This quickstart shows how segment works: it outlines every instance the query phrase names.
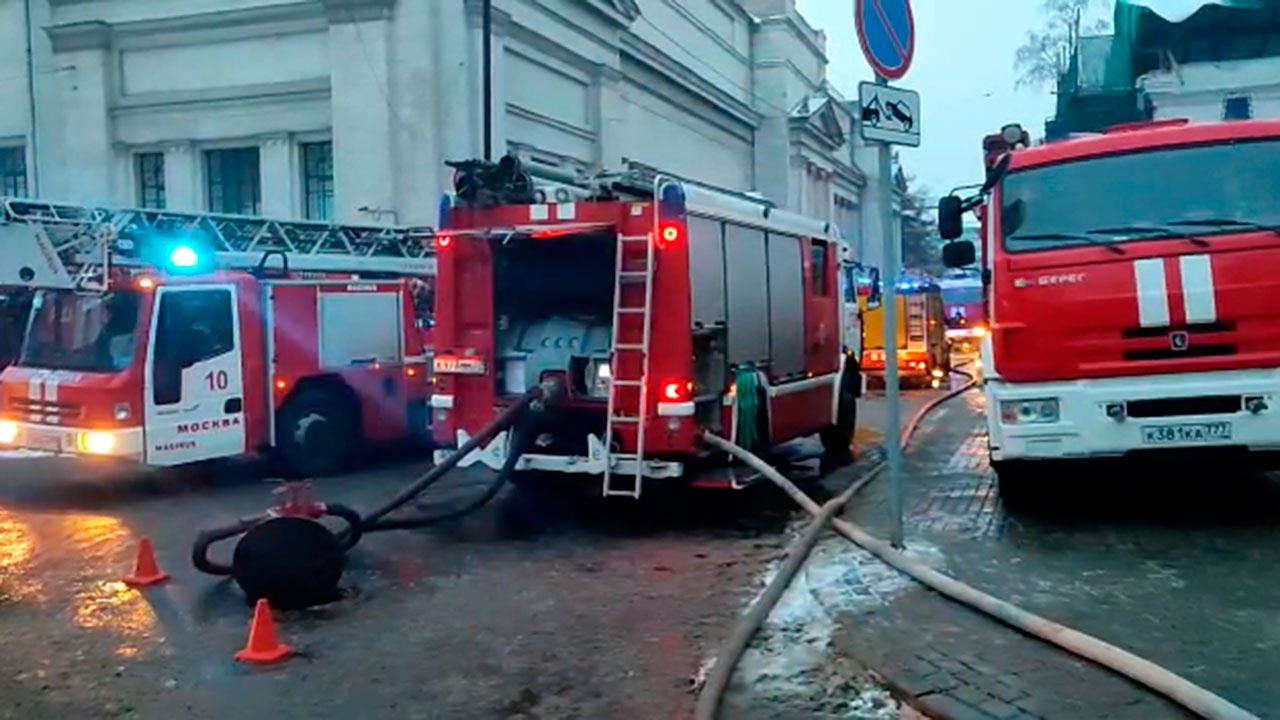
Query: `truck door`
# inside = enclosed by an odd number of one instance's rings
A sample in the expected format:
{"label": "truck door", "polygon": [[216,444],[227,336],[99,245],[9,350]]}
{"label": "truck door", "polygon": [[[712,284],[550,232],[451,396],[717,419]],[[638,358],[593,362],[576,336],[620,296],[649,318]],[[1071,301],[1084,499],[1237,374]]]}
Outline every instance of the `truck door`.
{"label": "truck door", "polygon": [[240,335],[235,286],[229,284],[158,288],[151,321],[146,363],[145,406],[146,463],[166,466],[237,455],[245,452],[244,400]]}

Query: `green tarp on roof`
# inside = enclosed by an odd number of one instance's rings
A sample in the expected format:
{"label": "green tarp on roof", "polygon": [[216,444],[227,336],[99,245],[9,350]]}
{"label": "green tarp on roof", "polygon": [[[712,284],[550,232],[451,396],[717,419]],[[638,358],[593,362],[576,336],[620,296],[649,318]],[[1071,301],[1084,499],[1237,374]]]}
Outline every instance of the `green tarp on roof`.
{"label": "green tarp on roof", "polygon": [[1183,54],[1179,61],[1239,59],[1259,56],[1250,43],[1240,43],[1233,47],[1232,40],[1244,36],[1254,37],[1280,31],[1280,0],[1117,0],[1113,22],[1114,38],[1106,73],[1106,86],[1126,85],[1131,87],[1138,76],[1160,67],[1161,59],[1154,51],[1159,48],[1175,49],[1175,56]]}

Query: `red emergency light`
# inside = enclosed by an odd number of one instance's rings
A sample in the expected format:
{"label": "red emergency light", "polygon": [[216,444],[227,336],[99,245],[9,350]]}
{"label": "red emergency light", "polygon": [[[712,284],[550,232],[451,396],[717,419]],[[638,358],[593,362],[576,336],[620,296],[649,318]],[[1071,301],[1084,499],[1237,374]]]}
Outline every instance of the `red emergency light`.
{"label": "red emergency light", "polygon": [[688,381],[669,381],[663,385],[661,392],[661,397],[664,402],[682,402],[687,401],[692,390],[692,382]]}
{"label": "red emergency light", "polygon": [[436,248],[442,250],[446,249],[452,245],[454,238],[450,235],[435,235],[434,241]]}
{"label": "red emergency light", "polygon": [[672,246],[681,240],[684,234],[683,228],[680,224],[672,222],[668,222],[660,225],[657,238],[657,247],[662,248]]}

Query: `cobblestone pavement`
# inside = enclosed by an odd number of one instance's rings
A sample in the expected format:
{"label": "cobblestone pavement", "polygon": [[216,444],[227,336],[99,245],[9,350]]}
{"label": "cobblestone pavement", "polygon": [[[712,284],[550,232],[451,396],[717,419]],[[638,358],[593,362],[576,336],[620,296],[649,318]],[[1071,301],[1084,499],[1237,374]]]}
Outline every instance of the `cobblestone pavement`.
{"label": "cobblestone pavement", "polygon": [[[1274,478],[1220,467],[1158,467],[1151,464],[1080,469],[1076,474],[1052,478],[1056,490],[1034,514],[1007,514],[998,502],[980,420],[982,397],[973,392],[932,418],[927,436],[909,453],[906,471],[908,549],[949,574],[1021,606],[1142,655],[1264,717],[1280,717],[1280,686],[1272,680],[1280,659],[1279,567],[1273,560],[1280,552],[1280,490]],[[925,710],[959,720],[1001,718],[1157,718],[1186,716],[1179,708],[1109,672],[1071,657],[901,579],[870,579],[865,572],[853,580],[877,592],[877,601],[839,609],[838,647],[883,675],[898,691],[919,697]],[[887,482],[877,482],[855,501],[851,517],[883,538],[888,530]]]}

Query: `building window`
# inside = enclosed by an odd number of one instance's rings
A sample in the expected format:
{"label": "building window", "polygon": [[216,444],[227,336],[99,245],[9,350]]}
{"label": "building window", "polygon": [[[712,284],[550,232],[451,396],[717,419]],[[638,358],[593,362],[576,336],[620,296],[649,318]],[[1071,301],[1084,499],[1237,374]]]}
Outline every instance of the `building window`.
{"label": "building window", "polygon": [[261,183],[258,147],[212,150],[206,151],[207,202],[209,211],[217,213],[247,215],[259,215],[261,205]]}
{"label": "building window", "polygon": [[829,244],[822,240],[811,240],[811,292],[814,297],[825,297],[829,295],[828,282]]}
{"label": "building window", "polygon": [[1250,119],[1252,116],[1251,99],[1249,96],[1236,96],[1225,98],[1223,108],[1223,119],[1227,120]]}
{"label": "building window", "polygon": [[27,173],[25,147],[21,146],[0,148],[0,196],[25,197],[28,191],[27,184]]}
{"label": "building window", "polygon": [[333,150],[331,142],[306,143],[301,145],[303,172],[304,210],[306,219],[323,221],[332,219],[332,206],[334,194]]}
{"label": "building window", "polygon": [[164,209],[166,205],[165,190],[164,159],[163,153],[141,153],[136,156],[136,172],[138,187],[138,201],[141,207],[147,209]]}

